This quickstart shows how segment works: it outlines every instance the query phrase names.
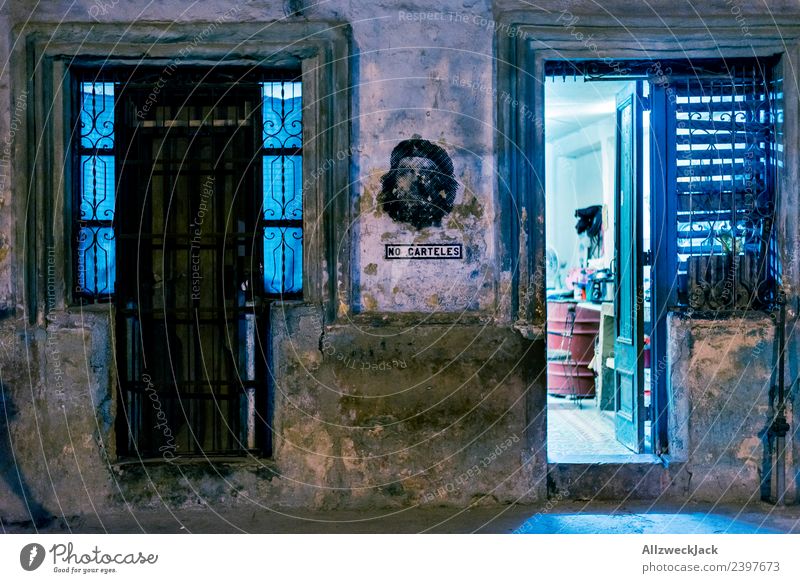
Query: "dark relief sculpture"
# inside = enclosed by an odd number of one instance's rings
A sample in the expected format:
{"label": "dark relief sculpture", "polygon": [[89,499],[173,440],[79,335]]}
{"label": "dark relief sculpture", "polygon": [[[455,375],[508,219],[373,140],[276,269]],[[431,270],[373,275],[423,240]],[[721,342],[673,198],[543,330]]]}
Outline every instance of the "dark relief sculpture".
{"label": "dark relief sculpture", "polygon": [[378,199],[384,211],[395,221],[406,223],[418,229],[430,226],[439,226],[443,217],[452,210],[459,183],[455,180],[452,160],[443,148],[415,135],[411,139],[402,141],[393,149],[390,159],[390,170],[382,178],[382,190]]}

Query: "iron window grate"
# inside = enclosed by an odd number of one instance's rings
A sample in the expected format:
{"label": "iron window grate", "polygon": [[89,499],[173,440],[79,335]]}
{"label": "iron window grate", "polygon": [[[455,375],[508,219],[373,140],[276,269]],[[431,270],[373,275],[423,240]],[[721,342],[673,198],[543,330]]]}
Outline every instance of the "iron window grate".
{"label": "iron window grate", "polygon": [[76,217],[73,225],[76,296],[91,302],[108,300],[114,295],[116,274],[116,250],[115,233],[113,224],[116,207],[116,163],[115,83],[101,80],[81,78],[78,83],[78,101],[79,111],[76,117],[74,160],[73,166],[76,182],[74,202]]}
{"label": "iron window grate", "polygon": [[269,296],[296,297],[302,294],[303,251],[302,158],[302,91],[300,82],[283,81],[265,82],[262,86],[263,138],[262,160],[263,180],[264,278],[263,282],[265,294]]}
{"label": "iron window grate", "polygon": [[[247,70],[90,69],[82,65],[73,69],[72,206],[74,297],[81,302],[115,301],[119,379],[118,451],[124,456],[270,454],[271,446],[269,379],[269,303],[275,299],[303,297],[302,89],[298,71]],[[162,82],[170,88],[155,95],[152,88]]]}
{"label": "iron window grate", "polygon": [[778,264],[773,240],[775,131],[772,88],[763,70],[756,64],[729,71],[729,76],[675,78],[671,80],[674,99],[670,100],[670,121],[674,131],[674,189],[676,200],[677,301],[678,305],[701,311],[738,310],[756,309],[770,306],[775,300]]}

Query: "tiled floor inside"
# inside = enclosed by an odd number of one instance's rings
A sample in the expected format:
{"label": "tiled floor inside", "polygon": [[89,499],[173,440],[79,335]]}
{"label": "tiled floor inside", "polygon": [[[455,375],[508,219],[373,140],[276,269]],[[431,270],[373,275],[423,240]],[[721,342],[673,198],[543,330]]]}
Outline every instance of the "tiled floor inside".
{"label": "tiled floor inside", "polygon": [[593,456],[630,455],[631,451],[615,439],[614,412],[600,410],[597,406],[596,399],[584,399],[578,400],[548,396],[547,427],[548,461],[560,461],[572,456]]}

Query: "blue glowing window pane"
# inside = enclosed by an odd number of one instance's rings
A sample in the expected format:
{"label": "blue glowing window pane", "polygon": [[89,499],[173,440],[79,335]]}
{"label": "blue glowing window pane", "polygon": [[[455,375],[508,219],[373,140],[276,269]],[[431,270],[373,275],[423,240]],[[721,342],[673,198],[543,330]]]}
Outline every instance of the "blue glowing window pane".
{"label": "blue glowing window pane", "polygon": [[263,211],[265,220],[298,220],[302,218],[302,156],[263,156],[263,162],[264,198]]}
{"label": "blue glowing window pane", "polygon": [[263,118],[264,122],[263,135],[265,148],[300,148],[302,144],[302,105],[301,82],[262,82],[263,107]]}
{"label": "blue glowing window pane", "polygon": [[112,228],[106,227],[89,226],[80,228],[78,236],[78,259],[77,264],[78,284],[82,292],[91,294],[96,296],[114,294],[115,268],[116,263],[114,233]]}
{"label": "blue glowing window pane", "polygon": [[110,149],[114,147],[114,83],[81,83],[80,139],[82,148],[97,149]]}
{"label": "blue glowing window pane", "polygon": [[115,160],[113,156],[90,156],[82,155],[80,159],[81,189],[80,220],[89,220],[111,221],[114,217],[115,199]]}
{"label": "blue glowing window pane", "polygon": [[266,227],[264,233],[264,283],[266,292],[272,294],[285,294],[298,293],[302,291],[302,229],[293,227]]}

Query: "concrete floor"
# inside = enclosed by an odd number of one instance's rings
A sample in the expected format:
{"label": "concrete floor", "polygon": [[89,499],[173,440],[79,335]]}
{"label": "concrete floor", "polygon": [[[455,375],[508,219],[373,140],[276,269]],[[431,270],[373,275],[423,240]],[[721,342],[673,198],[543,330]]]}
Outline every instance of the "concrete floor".
{"label": "concrete floor", "polygon": [[[729,506],[662,504],[655,505],[645,502],[620,504],[595,502],[589,503],[552,501],[546,506],[488,506],[466,509],[444,508],[414,508],[393,510],[304,512],[246,508],[241,509],[176,511],[166,509],[132,513],[116,513],[59,519],[38,531],[42,533],[242,533],[486,533],[583,534],[596,533],[623,534],[690,533],[694,534],[737,533],[800,533],[800,506],[780,508],[761,503],[741,507]],[[30,524],[0,522],[0,531],[6,533],[29,533],[35,531]]]}

